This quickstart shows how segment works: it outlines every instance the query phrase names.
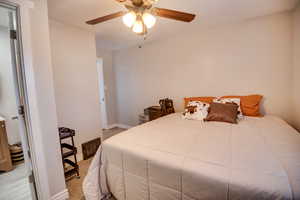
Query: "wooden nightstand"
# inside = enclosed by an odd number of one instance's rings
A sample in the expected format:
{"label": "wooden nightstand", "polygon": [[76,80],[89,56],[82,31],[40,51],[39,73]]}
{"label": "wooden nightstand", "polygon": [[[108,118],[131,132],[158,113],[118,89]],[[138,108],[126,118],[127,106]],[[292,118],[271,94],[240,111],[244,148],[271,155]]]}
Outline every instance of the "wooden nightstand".
{"label": "wooden nightstand", "polygon": [[159,118],[163,116],[165,116],[169,114],[175,113],[173,102],[171,99],[165,98],[167,99],[161,99],[159,102],[160,106],[152,106],[145,109],[144,110],[144,114],[139,115],[139,123],[142,124]]}
{"label": "wooden nightstand", "polygon": [[140,125],[150,121],[149,118],[149,116],[144,114],[140,114],[139,117],[139,123]]}
{"label": "wooden nightstand", "polygon": [[149,121],[151,121],[157,119],[162,116],[163,116],[163,114],[160,106],[153,106],[148,108],[147,107],[144,111],[144,114],[147,116],[149,116]]}

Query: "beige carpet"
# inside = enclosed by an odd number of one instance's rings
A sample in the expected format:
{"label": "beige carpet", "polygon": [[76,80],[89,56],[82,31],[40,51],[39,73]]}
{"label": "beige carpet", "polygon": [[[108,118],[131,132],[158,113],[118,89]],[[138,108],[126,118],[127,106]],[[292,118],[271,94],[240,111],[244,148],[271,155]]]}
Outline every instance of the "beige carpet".
{"label": "beige carpet", "polygon": [[77,177],[70,179],[72,180],[67,181],[67,187],[69,192],[70,200],[84,200],[84,197],[82,189],[82,183],[86,175],[90,164],[92,160],[92,158],[88,160],[84,160],[79,162],[80,174],[80,178],[75,178]]}
{"label": "beige carpet", "polygon": [[[87,160],[80,161],[79,164],[80,173],[80,177],[79,179],[77,178],[76,177],[68,181],[67,182],[67,187],[69,192],[70,198],[68,199],[73,200],[85,200],[82,189],[82,185],[84,178],[86,175],[88,171],[88,169],[92,161],[92,157],[91,159]],[[103,132],[103,136],[104,140],[126,130],[127,129],[116,128],[112,128],[114,129],[104,130]]]}

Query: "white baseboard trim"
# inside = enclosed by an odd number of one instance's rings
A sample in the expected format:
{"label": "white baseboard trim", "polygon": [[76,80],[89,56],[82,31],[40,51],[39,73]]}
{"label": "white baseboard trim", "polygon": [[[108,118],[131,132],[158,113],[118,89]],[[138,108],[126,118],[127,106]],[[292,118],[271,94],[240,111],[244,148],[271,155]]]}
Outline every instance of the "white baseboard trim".
{"label": "white baseboard trim", "polygon": [[109,129],[116,128],[117,127],[125,129],[129,129],[133,127],[134,126],[131,126],[123,124],[114,124],[110,125],[106,128]]}
{"label": "white baseboard trim", "polygon": [[65,200],[69,199],[69,194],[67,189],[64,190],[58,193],[51,197],[51,200]]}
{"label": "white baseboard trim", "polygon": [[134,126],[131,126],[123,124],[117,124],[117,127],[125,129],[129,129],[133,127]]}
{"label": "white baseboard trim", "polygon": [[77,152],[77,156],[76,154],[77,158],[77,160],[78,162],[83,160],[83,156],[82,152]]}
{"label": "white baseboard trim", "polygon": [[108,129],[110,129],[118,127],[117,124],[110,124],[112,125],[108,125],[107,128]]}

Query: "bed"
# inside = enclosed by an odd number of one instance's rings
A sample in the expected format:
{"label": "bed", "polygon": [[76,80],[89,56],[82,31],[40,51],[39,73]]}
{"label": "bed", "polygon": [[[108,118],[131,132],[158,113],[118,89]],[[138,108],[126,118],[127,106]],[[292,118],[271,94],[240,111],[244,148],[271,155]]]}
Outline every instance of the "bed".
{"label": "bed", "polygon": [[274,116],[256,117],[246,117],[237,124],[231,124],[216,122],[203,122],[192,120],[183,120],[180,113],[176,113],[128,130],[105,141],[99,149],[91,165],[83,185],[84,194],[87,200],[109,199],[112,195],[118,200],[142,200],[146,199],[159,200],[245,199],[300,199],[300,137],[299,133],[282,120]]}

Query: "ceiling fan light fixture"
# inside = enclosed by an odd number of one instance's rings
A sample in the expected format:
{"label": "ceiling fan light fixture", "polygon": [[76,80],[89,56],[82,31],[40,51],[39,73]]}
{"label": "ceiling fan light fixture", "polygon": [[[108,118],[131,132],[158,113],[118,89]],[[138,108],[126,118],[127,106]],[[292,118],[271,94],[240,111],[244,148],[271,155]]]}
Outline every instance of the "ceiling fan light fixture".
{"label": "ceiling fan light fixture", "polygon": [[137,20],[134,24],[132,28],[132,31],[138,34],[142,34],[144,31],[144,25],[142,21],[141,20]]}
{"label": "ceiling fan light fixture", "polygon": [[154,26],[156,22],[156,18],[151,14],[147,12],[145,12],[142,17],[144,23],[148,29],[152,28]]}
{"label": "ceiling fan light fixture", "polygon": [[179,11],[162,8],[154,7],[154,4],[160,0],[115,0],[124,4],[125,8],[129,11],[121,11],[93,19],[85,22],[90,25],[94,25],[110,20],[123,16],[122,18],[124,25],[128,27],[137,34],[145,37],[148,33],[148,29],[152,28],[156,23],[156,17],[161,17],[179,21],[186,22],[191,22],[195,19],[196,15]]}
{"label": "ceiling fan light fixture", "polygon": [[137,16],[136,16],[135,12],[131,11],[132,12],[129,12],[123,16],[123,22],[126,26],[131,28],[136,22],[136,20]]}

